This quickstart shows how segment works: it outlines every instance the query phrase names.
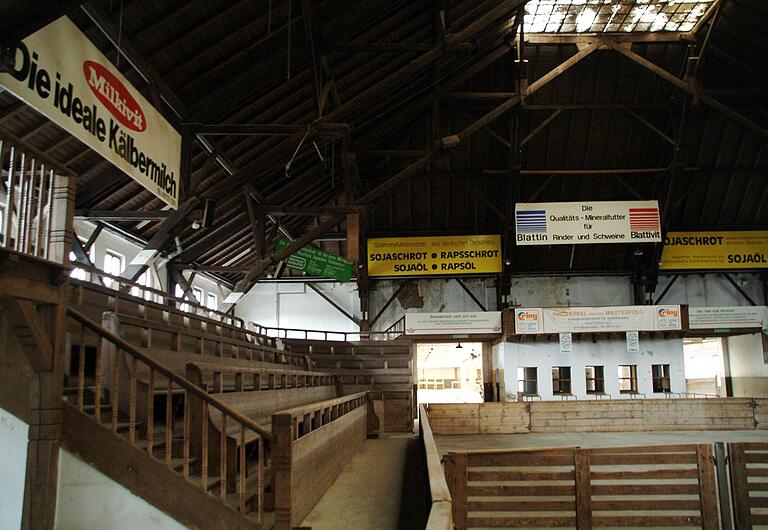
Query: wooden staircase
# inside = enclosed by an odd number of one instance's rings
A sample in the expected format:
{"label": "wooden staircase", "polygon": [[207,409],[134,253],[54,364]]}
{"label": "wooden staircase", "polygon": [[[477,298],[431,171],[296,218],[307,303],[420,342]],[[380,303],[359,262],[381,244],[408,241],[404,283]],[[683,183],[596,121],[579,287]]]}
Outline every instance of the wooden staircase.
{"label": "wooden staircase", "polygon": [[[90,343],[97,343],[94,373],[87,373],[85,359],[81,355],[78,374],[65,380],[63,445],[102,472],[186,526],[209,529],[268,529],[274,526],[274,499],[270,483],[271,467],[268,462],[272,434],[179,375],[157,363],[133,346],[70,307],[69,318],[80,326],[82,335],[92,334]],[[244,436],[260,436],[263,440],[257,450],[239,451],[234,484],[221,478],[232,475],[226,456],[226,438],[221,439],[216,463],[208,460],[208,446],[220,441],[205,438],[202,450],[196,451],[191,445],[190,395],[204,401],[208,407],[222,414]],[[137,420],[136,375],[141,362],[159,383],[152,399],[147,400],[146,424]],[[128,366],[129,376],[120,377],[121,366]],[[126,356],[127,363],[118,361],[120,355]]]}

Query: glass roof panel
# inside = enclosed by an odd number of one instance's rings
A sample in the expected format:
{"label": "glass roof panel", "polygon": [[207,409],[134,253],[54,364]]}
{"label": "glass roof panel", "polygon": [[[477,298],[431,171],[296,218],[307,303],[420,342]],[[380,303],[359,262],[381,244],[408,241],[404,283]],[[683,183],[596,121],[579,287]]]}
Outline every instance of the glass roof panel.
{"label": "glass roof panel", "polygon": [[526,5],[524,27],[525,33],[599,33],[622,32],[683,32],[692,30],[697,22],[716,0],[529,0]]}

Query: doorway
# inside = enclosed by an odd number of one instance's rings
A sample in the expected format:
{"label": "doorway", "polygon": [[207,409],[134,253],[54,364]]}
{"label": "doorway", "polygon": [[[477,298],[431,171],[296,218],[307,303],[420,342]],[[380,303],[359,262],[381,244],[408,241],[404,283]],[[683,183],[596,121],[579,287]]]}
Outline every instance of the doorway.
{"label": "doorway", "polygon": [[449,342],[451,343],[417,343],[417,361],[418,399],[419,403],[483,403],[482,343]]}
{"label": "doorway", "polygon": [[693,395],[720,396],[726,397],[725,378],[725,366],[722,339],[717,337],[708,338],[686,338],[683,343],[685,376],[686,380],[686,393]]}

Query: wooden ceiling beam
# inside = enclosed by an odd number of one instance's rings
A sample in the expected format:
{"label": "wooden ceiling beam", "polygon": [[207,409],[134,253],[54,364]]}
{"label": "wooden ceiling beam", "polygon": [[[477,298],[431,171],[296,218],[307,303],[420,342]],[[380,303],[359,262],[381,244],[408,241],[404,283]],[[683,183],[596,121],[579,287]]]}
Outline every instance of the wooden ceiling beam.
{"label": "wooden ceiling beam", "polygon": [[[368,105],[381,95],[430,66],[447,54],[445,45],[437,45],[401,68],[344,102],[338,107],[324,116],[321,121],[326,122],[341,122],[354,112]],[[229,189],[240,186],[262,171],[264,167],[273,165],[266,160],[278,160],[289,155],[302,140],[304,133],[302,132],[288,138],[254,161],[244,167],[218,186],[210,190],[210,194],[214,197],[219,194],[227,194]],[[487,12],[458,33],[449,36],[448,41],[453,45],[469,41],[499,19],[523,5],[524,0],[504,0],[497,6]],[[311,133],[305,141],[313,139]]]}
{"label": "wooden ceiling beam", "polygon": [[745,116],[733,110],[719,101],[703,92],[697,90],[689,83],[681,79],[631,50],[630,47],[622,44],[610,39],[600,39],[610,48],[636,63],[675,86],[679,89],[693,96],[703,103],[718,111],[726,117],[739,124],[759,136],[765,141],[768,140],[768,130]]}

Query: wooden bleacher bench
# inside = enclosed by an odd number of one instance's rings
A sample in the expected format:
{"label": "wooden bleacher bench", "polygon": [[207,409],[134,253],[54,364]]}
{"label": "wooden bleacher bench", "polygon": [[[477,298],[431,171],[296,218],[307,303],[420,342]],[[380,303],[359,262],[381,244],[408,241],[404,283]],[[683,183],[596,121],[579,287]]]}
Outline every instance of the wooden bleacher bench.
{"label": "wooden bleacher bench", "polygon": [[[331,374],[281,368],[266,368],[225,366],[204,361],[186,363],[186,376],[192,383],[216,395],[217,399],[260,425],[266,430],[270,430],[272,414],[277,411],[322,401],[338,397],[339,388],[336,377]],[[190,412],[191,446],[194,454],[200,461],[207,445],[207,458],[213,462],[221,458],[219,441],[224,433],[227,439],[226,459],[228,472],[227,483],[232,486],[235,472],[237,468],[240,445],[245,442],[247,453],[256,450],[252,446],[260,439],[257,433],[247,431],[243,434],[235,427],[223,425],[221,415],[214,410],[202,410],[205,406],[200,400],[192,398],[190,402]],[[235,382],[235,389],[229,393],[222,391],[228,379]]]}

